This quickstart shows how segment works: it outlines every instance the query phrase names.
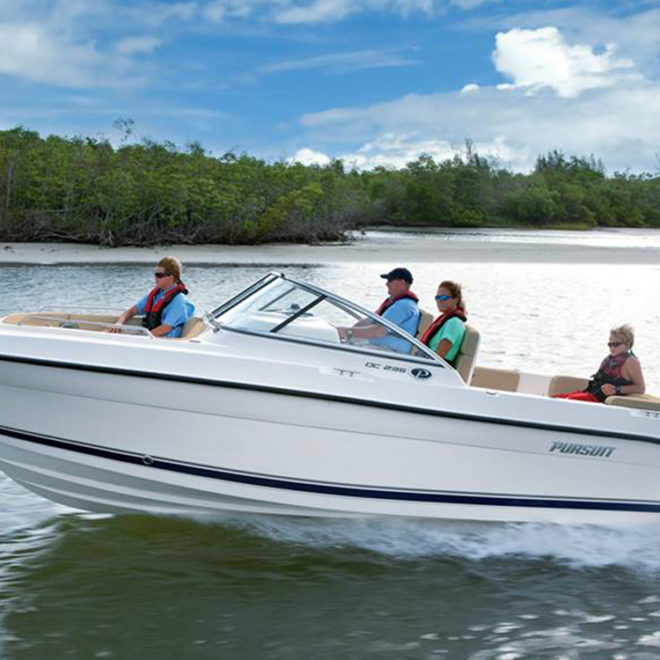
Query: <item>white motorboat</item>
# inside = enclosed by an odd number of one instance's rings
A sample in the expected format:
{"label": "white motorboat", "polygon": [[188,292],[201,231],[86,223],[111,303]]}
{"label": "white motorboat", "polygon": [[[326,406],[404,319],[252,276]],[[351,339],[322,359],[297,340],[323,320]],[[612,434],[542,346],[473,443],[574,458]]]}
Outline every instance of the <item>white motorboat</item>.
{"label": "white motorboat", "polygon": [[[188,321],[181,339],[155,338],[138,326],[126,326],[120,334],[105,332],[115,316],[61,312],[14,314],[0,320],[0,467],[11,478],[48,499],[91,511],[181,514],[240,512],[311,516],[398,516],[443,519],[504,520],[606,523],[660,521],[660,405],[650,397],[611,397],[606,406],[548,398],[565,380],[499,370],[474,368],[479,336],[469,328],[455,370],[405,332],[352,302],[311,285],[272,272],[206,316]],[[363,321],[382,325],[393,342],[343,344],[335,327]]]}

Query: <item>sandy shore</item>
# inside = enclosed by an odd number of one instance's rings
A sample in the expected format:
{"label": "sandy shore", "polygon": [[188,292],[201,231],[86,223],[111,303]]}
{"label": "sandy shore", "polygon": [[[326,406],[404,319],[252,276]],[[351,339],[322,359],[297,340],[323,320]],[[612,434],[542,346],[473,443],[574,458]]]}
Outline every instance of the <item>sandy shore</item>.
{"label": "sandy shore", "polygon": [[238,264],[269,265],[364,263],[456,263],[465,262],[488,263],[572,263],[615,264],[660,264],[660,247],[610,247],[553,243],[538,243],[465,240],[460,238],[449,240],[436,240],[418,236],[379,235],[365,237],[348,244],[302,245],[296,244],[272,244],[256,246],[205,245],[201,246],[174,245],[146,248],[104,248],[99,246],[61,243],[0,243],[0,265],[25,264],[136,263],[152,263],[165,254],[176,254],[184,264],[208,264],[217,265]]}

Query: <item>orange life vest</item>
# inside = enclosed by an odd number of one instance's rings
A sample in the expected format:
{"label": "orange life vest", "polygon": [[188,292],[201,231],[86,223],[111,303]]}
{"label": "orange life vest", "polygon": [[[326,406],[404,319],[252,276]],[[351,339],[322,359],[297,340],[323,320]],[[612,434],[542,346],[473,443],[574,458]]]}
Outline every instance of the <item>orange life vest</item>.
{"label": "orange life vest", "polygon": [[464,322],[467,322],[467,317],[464,311],[457,308],[443,314],[436,318],[428,328],[420,339],[421,343],[429,346],[432,339],[451,318],[457,317]]}
{"label": "orange life vest", "polygon": [[150,292],[145,305],[144,317],[142,321],[142,326],[150,330],[162,325],[162,315],[166,308],[179,293],[187,294],[189,292],[182,282],[178,282],[176,286],[166,291],[164,295],[154,302],[156,295],[162,291],[160,287],[156,287]]}
{"label": "orange life vest", "polygon": [[387,298],[379,307],[375,312],[378,315],[382,316],[385,311],[392,305],[399,300],[404,299],[411,299],[416,303],[420,302],[419,301],[418,297],[411,291],[395,296]]}

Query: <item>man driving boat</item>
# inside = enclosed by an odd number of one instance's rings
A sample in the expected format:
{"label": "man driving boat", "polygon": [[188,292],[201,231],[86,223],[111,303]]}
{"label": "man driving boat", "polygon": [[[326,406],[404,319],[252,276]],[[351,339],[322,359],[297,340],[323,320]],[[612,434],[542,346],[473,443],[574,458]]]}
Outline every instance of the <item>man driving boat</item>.
{"label": "man driving boat", "polygon": [[[386,280],[388,296],[374,313],[395,324],[411,335],[415,337],[419,323],[420,314],[418,304],[418,297],[410,290],[413,280],[412,274],[407,268],[398,267],[386,273],[379,276]],[[366,318],[351,327],[338,326],[337,330],[341,341],[353,343],[354,339],[367,340],[369,344],[402,353],[409,353],[412,347],[411,343],[403,339],[390,334],[385,326],[374,324]]]}

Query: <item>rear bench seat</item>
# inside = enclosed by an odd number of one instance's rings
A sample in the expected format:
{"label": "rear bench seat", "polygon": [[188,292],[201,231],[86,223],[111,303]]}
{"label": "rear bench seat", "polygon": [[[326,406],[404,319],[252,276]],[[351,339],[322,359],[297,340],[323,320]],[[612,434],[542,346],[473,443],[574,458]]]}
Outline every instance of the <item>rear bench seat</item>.
{"label": "rear bench seat", "polygon": [[[654,396],[649,394],[634,394],[630,395],[614,395],[609,397],[604,401],[608,405],[649,410],[660,411],[660,398]],[[566,376],[556,376],[551,379],[548,391],[549,396],[559,393],[564,393],[579,390],[584,390],[588,384],[588,379]]]}
{"label": "rear bench seat", "polygon": [[608,397],[605,402],[608,405],[657,411],[660,411],[660,398],[647,394],[634,394],[624,396],[616,395]]}

